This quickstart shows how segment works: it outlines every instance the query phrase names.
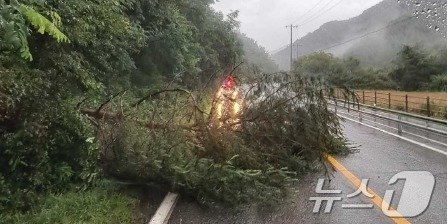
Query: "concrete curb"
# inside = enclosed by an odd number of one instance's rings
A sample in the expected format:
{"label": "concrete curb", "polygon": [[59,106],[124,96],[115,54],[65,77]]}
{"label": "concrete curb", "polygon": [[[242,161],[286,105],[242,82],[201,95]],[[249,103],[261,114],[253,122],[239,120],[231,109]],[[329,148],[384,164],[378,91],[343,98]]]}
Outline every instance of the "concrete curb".
{"label": "concrete curb", "polygon": [[148,224],[167,224],[172,213],[178,200],[179,196],[178,194],[169,192],[165,197],[154,215]]}

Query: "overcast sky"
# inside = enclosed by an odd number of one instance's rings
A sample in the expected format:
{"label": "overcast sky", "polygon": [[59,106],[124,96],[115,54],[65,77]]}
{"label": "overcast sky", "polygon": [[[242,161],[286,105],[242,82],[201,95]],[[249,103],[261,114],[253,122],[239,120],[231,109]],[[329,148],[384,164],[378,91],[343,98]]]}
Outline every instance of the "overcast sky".
{"label": "overcast sky", "polygon": [[343,20],[351,18],[361,14],[366,9],[382,1],[383,0],[219,0],[213,7],[217,10],[227,14],[235,10],[240,11],[239,20],[241,23],[241,32],[254,39],[261,45],[271,52],[280,48],[290,43],[290,29],[286,29],[285,26],[294,23],[294,25],[302,24],[294,35],[294,39],[302,36],[317,29],[326,22],[334,20]]}

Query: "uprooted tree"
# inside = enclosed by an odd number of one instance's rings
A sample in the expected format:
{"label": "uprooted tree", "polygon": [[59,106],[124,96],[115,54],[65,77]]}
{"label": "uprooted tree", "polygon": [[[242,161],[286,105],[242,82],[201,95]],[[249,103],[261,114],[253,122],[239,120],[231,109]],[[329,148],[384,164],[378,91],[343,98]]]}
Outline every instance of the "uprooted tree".
{"label": "uprooted tree", "polygon": [[[169,88],[151,93],[140,99],[126,96],[125,91],[117,94],[96,109],[82,109],[81,112],[94,119],[99,131],[99,138],[101,145],[101,162],[106,173],[117,179],[139,183],[152,183],[196,198],[199,202],[210,205],[216,202],[233,205],[243,204],[252,201],[263,203],[273,203],[285,197],[290,182],[301,174],[320,165],[326,154],[349,153],[351,150],[342,134],[338,117],[329,109],[327,97],[331,97],[333,91],[318,82],[289,76],[285,74],[276,74],[248,81],[238,87],[237,91],[238,99],[230,98],[222,99],[222,94],[214,88],[191,92],[180,88]],[[230,101],[243,99],[232,118],[223,116],[219,110],[225,110],[225,99]]]}

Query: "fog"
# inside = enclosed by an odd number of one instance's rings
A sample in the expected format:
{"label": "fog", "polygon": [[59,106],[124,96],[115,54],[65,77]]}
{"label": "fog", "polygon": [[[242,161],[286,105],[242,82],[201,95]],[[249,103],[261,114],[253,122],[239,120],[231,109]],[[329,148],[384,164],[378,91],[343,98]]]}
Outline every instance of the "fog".
{"label": "fog", "polygon": [[[447,5],[445,0],[431,1],[405,0],[394,1],[386,0],[397,5],[394,12],[389,11],[387,14],[395,15],[401,18],[391,19],[379,26],[386,28],[359,39],[328,50],[338,56],[346,57],[353,56],[364,60],[364,63],[372,65],[382,65],[386,64],[387,59],[392,58],[403,45],[417,46],[422,47],[431,52],[436,52],[441,49],[445,49],[446,39],[446,29]],[[394,6],[387,6],[388,10]],[[371,26],[368,30],[374,30]],[[386,15],[381,16],[386,18]]]}
{"label": "fog", "polygon": [[235,10],[239,10],[240,31],[255,40],[269,51],[281,69],[286,69],[290,67],[290,30],[285,27],[290,24],[299,25],[294,31],[294,53],[297,48],[300,56],[319,51],[324,51],[332,53],[339,57],[346,57],[353,56],[358,58],[365,64],[380,66],[389,63],[403,45],[419,45],[431,51],[445,44],[447,11],[446,0],[429,1],[409,0],[318,0],[314,1],[294,0],[248,0],[244,1],[228,0],[223,0],[214,4],[214,8],[226,14]]}
{"label": "fog", "polygon": [[248,36],[257,40],[259,44],[265,47],[268,51],[272,52],[290,43],[290,31],[284,27],[292,23],[300,26],[295,32],[294,39],[299,38],[317,29],[324,23],[335,20],[345,20],[359,15],[365,10],[383,0],[316,0],[314,1],[304,0],[222,0],[212,6],[217,10],[227,14],[235,10],[239,10],[239,20],[241,23],[240,31]]}

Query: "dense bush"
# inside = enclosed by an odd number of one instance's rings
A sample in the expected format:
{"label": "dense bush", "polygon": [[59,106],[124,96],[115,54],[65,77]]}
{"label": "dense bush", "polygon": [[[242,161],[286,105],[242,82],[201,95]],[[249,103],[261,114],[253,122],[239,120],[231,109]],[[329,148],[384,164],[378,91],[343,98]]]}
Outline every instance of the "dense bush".
{"label": "dense bush", "polygon": [[[89,185],[98,174],[98,147],[94,144],[95,134],[88,118],[77,112],[77,105],[83,96],[91,94],[93,100],[101,98],[106,86],[112,89],[116,86],[126,86],[122,74],[130,73],[133,63],[130,55],[141,45],[140,40],[144,36],[141,30],[131,25],[120,9],[121,5],[111,1],[67,1],[63,2],[57,1],[20,1],[41,11],[43,15],[52,15],[52,26],[59,26],[63,23],[63,32],[71,39],[71,44],[60,44],[39,30],[30,27],[35,27],[33,19],[23,25],[30,26],[28,40],[30,52],[34,60],[27,63],[27,58],[10,51],[2,51],[0,70],[1,77],[0,88],[1,97],[0,112],[0,146],[1,186],[0,211],[7,211],[29,209],[40,195],[48,191],[57,192],[68,189],[73,184]],[[94,9],[96,13],[86,13]],[[3,32],[8,27],[1,27]]]}
{"label": "dense bush", "polygon": [[91,177],[96,173],[97,153],[96,146],[93,142],[94,133],[90,127],[87,118],[75,111],[76,104],[64,99],[57,95],[50,95],[52,85],[48,84],[49,80],[38,70],[30,70],[2,67],[1,73],[2,81],[0,88],[1,115],[0,120],[0,165],[1,169],[0,178],[0,211],[16,208],[28,208],[33,204],[37,194],[47,191],[55,191],[68,188],[71,183],[84,181],[88,183]]}
{"label": "dense bush", "polygon": [[433,63],[435,61],[427,54],[419,49],[408,46],[404,46],[401,52],[399,52],[398,57],[396,61],[397,68],[390,73],[391,78],[395,81],[402,90],[409,91],[414,91],[423,89],[427,89],[428,84],[430,80],[430,76],[436,73],[435,67]]}
{"label": "dense bush", "polygon": [[399,88],[403,90],[410,91],[430,90],[435,91],[445,91],[445,75],[441,75],[447,71],[447,64],[445,59],[447,58],[447,53],[444,49],[437,53],[430,53],[419,47],[403,46],[402,50],[400,51],[396,60],[395,59],[396,68],[390,73],[390,77],[396,82]]}
{"label": "dense bush", "polygon": [[447,75],[443,74],[445,75],[438,75],[431,77],[430,88],[431,90],[436,91],[447,91]]}
{"label": "dense bush", "polygon": [[94,189],[82,192],[78,192],[72,191],[61,194],[48,194],[35,211],[22,214],[0,214],[0,223],[40,224],[57,223],[81,223],[100,224],[113,223],[128,224],[135,223],[132,216],[132,211],[137,203],[137,199],[118,193],[118,189],[102,187],[96,187]]}
{"label": "dense bush", "polygon": [[129,95],[138,94],[140,90],[164,83],[164,78],[173,78],[173,74],[181,74],[177,78],[182,79],[184,85],[195,87],[201,78],[208,80],[212,74],[232,66],[241,57],[242,49],[237,38],[235,14],[227,18],[211,9],[209,0],[186,1],[118,0],[70,0],[66,1],[50,0],[18,0],[6,1],[0,0],[0,116],[0,211],[27,210],[38,197],[46,192],[60,192],[74,185],[78,187],[89,184],[100,174],[98,163],[99,153],[93,121],[79,112],[79,107],[97,106],[107,95],[127,89]]}

